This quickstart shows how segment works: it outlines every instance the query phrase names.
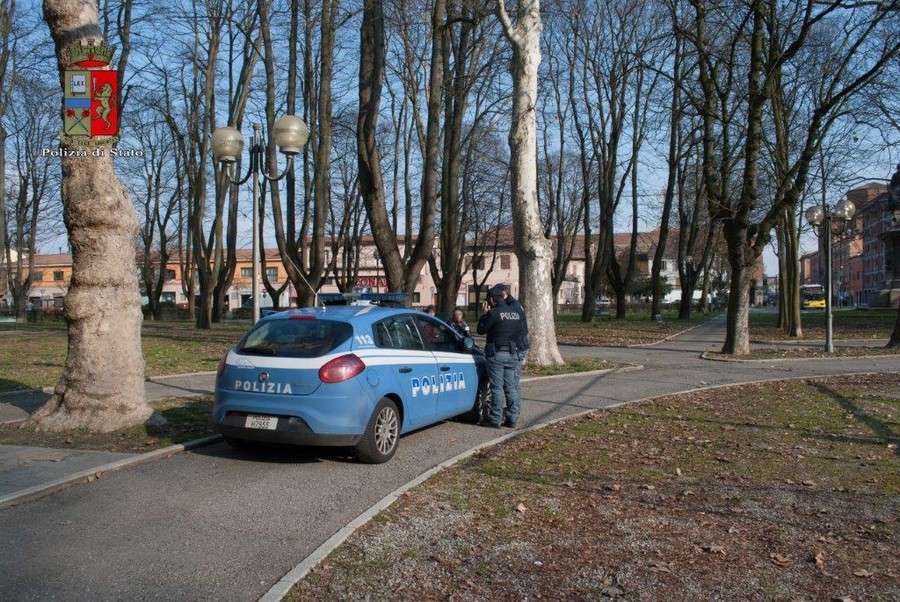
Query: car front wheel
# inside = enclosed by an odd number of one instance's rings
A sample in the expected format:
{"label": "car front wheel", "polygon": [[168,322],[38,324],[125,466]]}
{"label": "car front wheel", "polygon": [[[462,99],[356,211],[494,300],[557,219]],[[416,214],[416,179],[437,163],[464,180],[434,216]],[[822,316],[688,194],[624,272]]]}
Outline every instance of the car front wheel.
{"label": "car front wheel", "polygon": [[383,397],[377,405],[370,419],[363,437],[356,448],[356,453],[359,460],[365,463],[378,464],[386,462],[391,459],[395,452],[399,441],[400,425],[400,418],[398,408],[394,401]]}

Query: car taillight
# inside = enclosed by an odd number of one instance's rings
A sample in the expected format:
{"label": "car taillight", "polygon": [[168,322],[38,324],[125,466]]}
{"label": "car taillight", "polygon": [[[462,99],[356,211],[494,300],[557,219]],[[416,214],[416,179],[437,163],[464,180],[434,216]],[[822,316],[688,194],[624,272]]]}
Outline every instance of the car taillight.
{"label": "car taillight", "polygon": [[332,384],[342,382],[354,377],[363,371],[366,367],[362,360],[356,355],[351,353],[336,358],[323,365],[319,370],[319,378],[323,383]]}

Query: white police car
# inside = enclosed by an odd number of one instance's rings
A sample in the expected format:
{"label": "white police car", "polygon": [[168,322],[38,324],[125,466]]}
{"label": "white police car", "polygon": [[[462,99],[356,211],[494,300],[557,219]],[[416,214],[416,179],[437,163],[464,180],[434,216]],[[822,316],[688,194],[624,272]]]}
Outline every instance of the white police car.
{"label": "white police car", "polygon": [[372,305],[353,305],[300,309],[274,313],[260,320],[220,362],[216,385],[214,415],[215,425],[229,443],[238,446],[250,441],[273,442],[305,445],[354,446],[359,460],[371,463],[385,462],[394,455],[401,434],[456,416],[477,420],[486,401],[487,380],[483,356],[470,337],[463,338],[443,322],[418,311]]}

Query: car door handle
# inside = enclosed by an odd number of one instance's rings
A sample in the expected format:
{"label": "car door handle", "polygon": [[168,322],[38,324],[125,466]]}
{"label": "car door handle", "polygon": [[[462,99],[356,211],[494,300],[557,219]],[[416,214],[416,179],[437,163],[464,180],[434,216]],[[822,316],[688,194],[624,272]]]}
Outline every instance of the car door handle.
{"label": "car door handle", "polygon": [[439,369],[443,372],[451,371],[449,370],[452,369],[448,366],[443,366]]}
{"label": "car door handle", "polygon": [[399,369],[400,374],[401,373],[408,373],[412,372],[412,369],[408,367],[403,367]]}

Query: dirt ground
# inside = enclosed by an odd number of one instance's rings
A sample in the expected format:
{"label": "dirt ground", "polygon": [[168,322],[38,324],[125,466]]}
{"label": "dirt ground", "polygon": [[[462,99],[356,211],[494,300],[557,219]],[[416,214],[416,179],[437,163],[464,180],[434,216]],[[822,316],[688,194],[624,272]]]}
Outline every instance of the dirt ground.
{"label": "dirt ground", "polygon": [[[822,346],[783,346],[785,347],[753,348],[749,355],[741,356],[737,359],[787,359],[833,357],[860,357],[890,355],[897,355],[900,361],[900,348],[886,348],[882,346],[835,346],[833,354],[827,353]],[[730,355],[712,352],[708,354],[713,357],[720,357],[724,359],[735,358]]]}
{"label": "dirt ground", "polygon": [[576,315],[562,315],[557,322],[558,343],[563,344],[621,347],[630,345],[654,343],[706,320],[709,316],[697,313],[691,315],[691,319],[685,321],[677,320],[674,312],[666,311],[661,321],[654,321],[646,313],[629,313],[625,319],[614,319],[599,317],[590,323],[582,323]]}
{"label": "dirt ground", "polygon": [[659,600],[898,600],[900,589],[900,374],[796,381],[719,389],[605,411],[524,435],[441,474],[406,495],[342,545],[291,592],[289,600],[358,599],[473,600],[592,599]]}

